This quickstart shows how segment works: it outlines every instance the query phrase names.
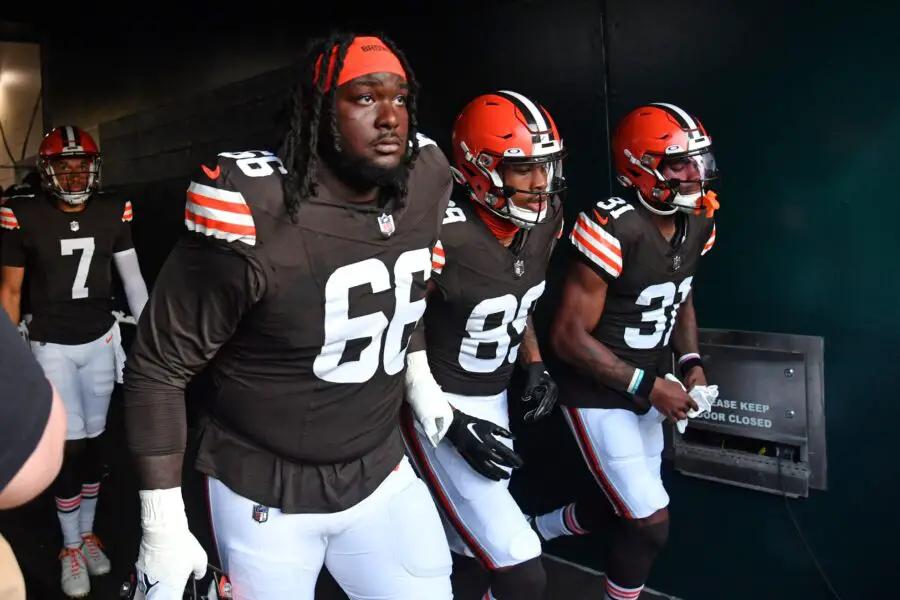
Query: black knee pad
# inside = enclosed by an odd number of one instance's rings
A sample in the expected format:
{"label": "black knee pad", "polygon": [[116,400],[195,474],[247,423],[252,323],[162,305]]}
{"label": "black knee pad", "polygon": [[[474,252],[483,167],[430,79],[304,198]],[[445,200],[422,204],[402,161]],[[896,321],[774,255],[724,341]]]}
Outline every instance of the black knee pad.
{"label": "black knee pad", "polygon": [[80,495],[83,482],[83,462],[86,451],[86,440],[80,439],[78,440],[70,440],[65,443],[63,459],[60,471],[52,486],[52,492],[55,497],[67,499]]}
{"label": "black knee pad", "polygon": [[654,562],[661,549],[665,546],[668,537],[669,527],[668,518],[649,525],[640,521],[621,519],[615,530],[615,534],[611,540],[609,551],[607,573],[610,580],[620,586],[631,589],[643,586],[647,580]]}
{"label": "black knee pad", "polygon": [[497,600],[539,600],[543,598],[546,585],[546,575],[539,556],[509,568],[493,572],[491,578],[491,592]]}
{"label": "black knee pad", "polygon": [[101,481],[104,470],[105,448],[105,433],[98,436],[85,440],[86,444],[83,459],[83,483],[97,483]]}

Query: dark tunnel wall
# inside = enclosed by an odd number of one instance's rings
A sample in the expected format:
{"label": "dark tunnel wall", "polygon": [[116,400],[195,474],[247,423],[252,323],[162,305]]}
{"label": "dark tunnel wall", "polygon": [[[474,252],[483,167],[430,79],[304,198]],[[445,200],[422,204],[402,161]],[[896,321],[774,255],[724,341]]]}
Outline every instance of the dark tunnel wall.
{"label": "dark tunnel wall", "polygon": [[[806,537],[843,598],[868,597],[887,587],[892,541],[900,534],[891,510],[900,499],[890,445],[893,408],[900,397],[889,378],[900,332],[896,309],[900,279],[887,261],[898,255],[898,239],[886,217],[895,140],[900,132],[897,79],[884,76],[897,67],[889,24],[900,16],[885,6],[873,12],[827,0],[814,11],[792,14],[779,2],[633,2],[608,0],[610,115],[612,122],[638,103],[663,100],[682,105],[699,116],[711,132],[723,174],[717,243],[695,285],[700,326],[824,335],[826,342],[826,392],[831,489],[791,504]],[[261,22],[210,12],[199,28],[194,17],[171,15],[169,24],[141,23],[142,31],[98,25],[92,36],[52,36],[46,67],[47,106],[52,122],[106,123],[101,129],[109,181],[131,193],[135,203],[135,238],[150,282],[181,227],[185,168],[209,146],[268,142],[268,120],[286,80],[277,71],[299,55],[308,31],[322,32],[325,24],[366,24],[359,30],[384,29],[407,53],[422,83],[421,129],[447,148],[453,116],[473,95],[504,86],[534,96],[552,112],[572,153],[565,168],[571,185],[567,215],[609,193],[600,3],[536,1],[480,3],[458,2],[448,9],[425,3],[405,5],[390,18],[368,3],[352,10],[332,3],[299,26],[286,20]],[[690,600],[829,597],[779,497],[689,479],[666,472],[674,516],[670,542],[653,574],[649,585]],[[533,470],[515,484],[526,510],[546,508],[569,495],[564,479],[543,485]],[[594,567],[603,568],[595,539],[553,541],[546,550]],[[93,69],[71,69],[73,57],[91,55]],[[525,432],[531,457],[552,445],[533,443],[535,432]],[[561,466],[538,460],[559,473],[577,472],[579,464]],[[257,79],[219,88],[258,74]]]}
{"label": "dark tunnel wall", "polygon": [[[809,9],[785,2],[635,2],[608,0],[611,112],[613,121],[640,102],[664,100],[686,107],[701,118],[713,137],[722,177],[716,244],[694,285],[700,326],[824,335],[829,475],[829,490],[790,503],[806,538],[843,598],[873,597],[890,589],[892,541],[900,531],[890,513],[900,499],[900,482],[889,440],[895,436],[893,414],[900,399],[893,376],[900,333],[900,279],[893,264],[900,244],[892,219],[883,217],[890,210],[900,121],[900,85],[896,76],[898,52],[893,27],[900,15],[896,6],[826,0]],[[689,599],[829,598],[780,498],[674,476],[667,482],[673,499],[671,544],[653,576],[653,586]]]}

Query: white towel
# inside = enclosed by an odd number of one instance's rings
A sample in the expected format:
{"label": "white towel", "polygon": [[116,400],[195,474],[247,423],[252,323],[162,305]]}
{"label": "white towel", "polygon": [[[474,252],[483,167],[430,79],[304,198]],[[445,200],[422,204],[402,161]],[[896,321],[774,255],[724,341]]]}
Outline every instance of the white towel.
{"label": "white towel", "polygon": [[[705,412],[711,410],[712,406],[718,395],[718,389],[717,385],[709,385],[705,386],[695,386],[687,393],[698,406],[698,410],[690,409],[687,414],[688,418],[695,418]],[[683,434],[688,426],[688,419],[678,420],[676,426],[680,434]],[[687,390],[679,379],[672,374],[666,374],[665,379],[679,383],[686,392]]]}

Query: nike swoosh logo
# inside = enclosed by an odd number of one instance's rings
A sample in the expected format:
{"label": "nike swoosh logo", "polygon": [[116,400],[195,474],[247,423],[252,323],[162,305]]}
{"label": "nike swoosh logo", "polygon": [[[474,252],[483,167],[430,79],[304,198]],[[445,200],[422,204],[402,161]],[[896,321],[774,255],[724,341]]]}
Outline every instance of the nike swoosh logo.
{"label": "nike swoosh logo", "polygon": [[112,341],[113,337],[111,336],[110,336],[104,341],[108,344]]}
{"label": "nike swoosh logo", "polygon": [[220,167],[218,164],[214,170],[209,169],[206,165],[201,165],[202,169],[206,175],[210,180],[217,180],[220,174]]}
{"label": "nike swoosh logo", "polygon": [[600,223],[602,225],[606,225],[608,222],[608,217],[603,217],[598,213],[596,209],[593,210],[594,214],[597,219]]}
{"label": "nike swoosh logo", "polygon": [[144,572],[143,577],[143,582],[146,589],[144,590],[145,594],[151,590],[149,589],[151,589],[159,583],[158,581],[151,583],[150,582],[149,578]]}
{"label": "nike swoosh logo", "polygon": [[475,427],[476,423],[472,422],[467,425],[467,428],[471,435],[480,442],[484,441],[483,440],[479,434],[475,431]]}

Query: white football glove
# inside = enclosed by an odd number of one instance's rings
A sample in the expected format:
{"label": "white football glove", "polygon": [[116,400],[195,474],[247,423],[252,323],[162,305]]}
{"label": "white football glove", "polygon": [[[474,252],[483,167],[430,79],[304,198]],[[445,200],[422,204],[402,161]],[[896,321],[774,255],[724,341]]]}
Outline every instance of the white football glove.
{"label": "white football glove", "polygon": [[143,533],[136,565],[137,590],[135,600],[182,600],[187,582],[192,573],[197,580],[203,577],[207,569],[207,554],[189,529],[180,487],[168,489],[144,490],[139,491],[141,502],[141,517]]}
{"label": "white football glove", "polygon": [[425,350],[407,354],[407,363],[406,380],[407,400],[432,445],[436,448],[446,434],[453,420],[453,409],[445,399],[442,390],[435,380],[430,369]]}

